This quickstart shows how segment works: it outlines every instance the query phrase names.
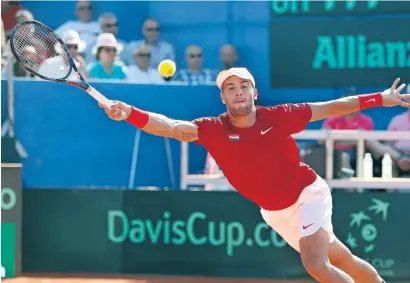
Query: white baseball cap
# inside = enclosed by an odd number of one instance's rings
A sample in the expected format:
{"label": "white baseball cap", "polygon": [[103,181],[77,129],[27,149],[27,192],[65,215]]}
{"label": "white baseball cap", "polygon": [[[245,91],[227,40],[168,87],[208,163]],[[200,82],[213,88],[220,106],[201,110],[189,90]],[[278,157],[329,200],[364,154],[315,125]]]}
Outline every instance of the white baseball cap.
{"label": "white baseball cap", "polygon": [[225,80],[232,76],[236,76],[242,78],[242,79],[246,79],[251,81],[254,87],[256,87],[254,78],[246,68],[230,68],[230,69],[222,71],[218,74],[216,81],[217,85],[220,90],[222,90],[222,87]]}

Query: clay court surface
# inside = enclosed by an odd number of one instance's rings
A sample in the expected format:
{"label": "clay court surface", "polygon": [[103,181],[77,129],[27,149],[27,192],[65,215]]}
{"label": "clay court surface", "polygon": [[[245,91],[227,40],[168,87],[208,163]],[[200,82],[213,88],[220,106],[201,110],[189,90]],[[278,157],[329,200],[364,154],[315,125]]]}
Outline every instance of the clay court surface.
{"label": "clay court surface", "polygon": [[301,280],[299,281],[291,280],[271,280],[251,279],[243,278],[239,279],[233,278],[216,278],[208,277],[210,278],[192,277],[177,277],[147,276],[143,276],[123,278],[95,278],[86,276],[70,277],[46,276],[37,276],[35,277],[22,277],[4,280],[4,282],[11,283],[313,283],[314,281]]}
{"label": "clay court surface", "polygon": [[[279,280],[240,278],[242,279],[232,278],[218,278],[210,277],[206,278],[202,277],[185,277],[167,276],[169,277],[161,276],[138,276],[123,278],[106,278],[100,277],[100,278],[88,276],[65,277],[57,276],[42,276],[38,276],[22,277],[11,279],[2,280],[3,282],[12,283],[313,283],[317,281],[305,280]],[[410,283],[410,282],[399,282],[402,283]]]}

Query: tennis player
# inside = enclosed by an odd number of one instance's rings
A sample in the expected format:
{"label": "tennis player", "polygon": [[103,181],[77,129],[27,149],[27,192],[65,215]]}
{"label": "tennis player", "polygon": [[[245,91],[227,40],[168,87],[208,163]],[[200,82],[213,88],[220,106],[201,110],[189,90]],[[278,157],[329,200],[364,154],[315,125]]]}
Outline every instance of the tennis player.
{"label": "tennis player", "polygon": [[362,109],[380,106],[397,106],[410,107],[403,99],[410,98],[410,94],[400,95],[400,91],[406,86],[396,87],[400,79],[396,79],[391,88],[382,93],[378,93],[348,97],[321,103],[286,104],[272,107],[259,107],[254,104],[258,94],[253,76],[244,68],[233,68],[218,73],[217,82],[221,99],[228,111],[216,117],[199,118],[191,122],[171,119],[162,115],[145,111],[118,101],[113,101],[113,106],[104,109],[110,118],[117,121],[124,120],[150,134],[174,138],[181,141],[202,144],[214,158],[229,182],[239,193],[259,206],[263,219],[272,228],[290,245],[301,254],[303,265],[312,277],[321,282],[330,283],[348,282],[365,283],[377,283],[384,282],[372,265],[354,256],[344,244],[334,235],[331,218],[332,214],[332,197],[328,185],[308,166],[300,162],[296,142],[290,135],[303,131],[309,122],[347,114]]}

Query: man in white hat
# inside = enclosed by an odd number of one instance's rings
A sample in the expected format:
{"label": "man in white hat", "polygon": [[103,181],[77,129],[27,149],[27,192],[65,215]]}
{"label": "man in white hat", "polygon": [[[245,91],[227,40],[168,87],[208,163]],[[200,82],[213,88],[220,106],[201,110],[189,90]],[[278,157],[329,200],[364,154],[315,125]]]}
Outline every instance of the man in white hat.
{"label": "man in white hat", "polygon": [[148,133],[203,145],[213,157],[232,186],[242,195],[259,206],[264,220],[271,227],[290,245],[299,252],[304,266],[311,276],[320,282],[336,283],[341,282],[356,282],[377,283],[384,282],[375,269],[368,263],[353,255],[339,239],[334,235],[331,218],[332,212],[332,197],[328,185],[308,166],[300,162],[297,145],[291,135],[303,131],[309,122],[346,114],[362,109],[379,106],[397,106],[410,107],[403,99],[410,98],[410,94],[400,95],[400,91],[404,88],[404,84],[397,88],[398,78],[390,88],[382,93],[352,96],[326,102],[316,103],[286,104],[269,107],[254,106],[258,95],[254,78],[246,68],[232,68],[218,73],[217,82],[221,99],[228,111],[216,117],[199,118],[191,122],[187,121],[173,120],[162,115],[144,111],[121,102],[113,101],[113,105],[104,109],[110,118],[117,121],[124,120]]}

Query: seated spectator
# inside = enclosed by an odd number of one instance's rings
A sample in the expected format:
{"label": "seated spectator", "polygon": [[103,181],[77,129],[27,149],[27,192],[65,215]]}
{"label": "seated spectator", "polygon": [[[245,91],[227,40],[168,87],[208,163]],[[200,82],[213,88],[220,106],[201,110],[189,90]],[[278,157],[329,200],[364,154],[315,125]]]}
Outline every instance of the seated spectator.
{"label": "seated spectator", "polygon": [[[31,64],[29,63],[29,65],[36,66],[40,66],[38,65],[41,61],[41,59],[37,53],[35,48],[32,46],[26,46],[23,51],[23,53],[26,58],[27,62],[32,62]],[[16,77],[20,77],[31,78],[36,77],[24,67],[15,59],[14,58],[13,71],[13,75]]]}
{"label": "seated spectator", "polygon": [[130,42],[124,54],[125,58],[125,63],[128,65],[136,64],[133,58],[133,53],[138,45],[144,44],[150,47],[151,53],[151,58],[150,67],[156,69],[161,61],[166,59],[170,59],[175,61],[175,54],[174,47],[170,43],[163,41],[159,40],[159,35],[160,27],[158,21],[152,18],[149,18],[144,21],[142,29],[142,33],[144,37],[144,40],[134,41]]}
{"label": "seated spectator", "polygon": [[[223,173],[219,166],[217,164],[213,157],[208,153],[207,153],[205,166],[205,170],[204,174],[206,175],[210,175],[217,174],[223,175]],[[211,183],[205,185],[204,190],[207,191],[234,191],[234,189],[228,182],[228,186],[220,186],[216,187]]]}
{"label": "seated spectator", "polygon": [[97,44],[93,48],[93,53],[96,57],[97,61],[89,65],[88,71],[89,77],[93,78],[102,79],[126,79],[126,70],[124,65],[121,61],[117,61],[116,57],[122,50],[122,45],[118,44],[116,38],[112,34],[108,33],[104,33],[99,35],[97,39]]}
{"label": "seated spectator", "polygon": [[[326,119],[323,124],[323,129],[342,130],[365,130],[370,131],[374,130],[374,123],[371,117],[364,114],[359,111],[345,115]],[[356,149],[357,141],[335,141],[333,148],[343,150],[345,154],[342,155],[342,166],[346,168],[354,168],[356,157]],[[345,97],[356,95],[356,91],[354,88],[350,88],[348,93]]]}
{"label": "seated spectator", "polygon": [[[398,171],[397,174],[399,176],[403,176],[410,177],[410,140],[402,140],[396,141],[391,143],[392,148],[397,151],[400,156],[395,159],[397,166]],[[395,116],[390,123],[388,129],[391,131],[408,131],[410,135],[410,109],[405,113]]]}
{"label": "seated spectator", "polygon": [[1,16],[3,23],[6,37],[6,41],[8,39],[10,35],[12,30],[17,23],[16,20],[16,15],[18,11],[22,9],[22,7],[19,1],[6,1],[1,0]]}
{"label": "seated spectator", "polygon": [[[370,141],[370,140],[365,143],[371,144],[373,149],[372,153],[376,156],[382,157],[386,152],[390,155],[395,165],[393,169],[393,175],[396,177],[410,177],[410,140],[401,140],[390,142],[382,143],[378,141]],[[403,113],[395,116],[391,120],[388,126],[388,131],[408,131],[410,136],[410,109]]]}
{"label": "seated spectator", "polygon": [[136,83],[159,84],[164,83],[164,80],[157,70],[150,67],[149,66],[150,61],[151,57],[151,53],[149,47],[143,44],[138,46],[134,53],[135,65],[127,67],[127,76],[128,80]]}
{"label": "seated spectator", "polygon": [[17,24],[21,22],[30,20],[34,20],[34,18],[33,14],[29,11],[25,9],[22,9],[18,11],[15,16],[16,21],[16,25]]}
{"label": "seated spectator", "polygon": [[[57,29],[56,28],[56,33],[61,36],[62,36],[65,31],[69,30],[73,30],[77,31],[81,39],[85,41],[87,45],[90,49],[94,44],[96,42],[96,38],[101,32],[100,26],[98,22],[92,21],[92,8],[91,1],[80,1],[82,0],[76,2],[76,15],[78,20],[69,21],[65,23]],[[85,54],[87,54],[90,52],[86,49]]]}
{"label": "seated spectator", "polygon": [[[103,13],[99,18],[98,22],[99,22],[102,33],[109,33],[113,34],[116,38],[118,43],[122,45],[124,51],[127,44],[127,43],[117,37],[118,33],[118,21],[116,17],[113,13]],[[89,50],[89,51],[86,58],[88,63],[91,63],[95,61],[95,57],[91,55],[91,50]],[[125,52],[121,52],[120,57],[121,61],[125,62],[125,55],[124,57]]]}
{"label": "seated spectator", "polygon": [[[68,30],[63,33],[62,39],[63,41],[67,46],[68,48],[70,53],[75,61],[77,67],[81,74],[86,77],[87,75],[87,70],[86,72],[87,65],[84,59],[80,56],[80,52],[84,51],[86,47],[86,45],[85,41],[81,40],[78,33],[74,30]],[[74,74],[76,79],[78,77]]]}
{"label": "seated spectator", "polygon": [[192,85],[200,85],[214,83],[216,79],[214,73],[209,69],[203,69],[202,67],[203,61],[202,48],[196,45],[191,45],[186,48],[185,57],[188,68],[186,69],[182,69],[177,72],[172,79],[174,81],[180,81],[188,83]]}
{"label": "seated spectator", "polygon": [[3,71],[7,66],[8,53],[6,49],[6,41],[5,32],[3,24],[3,22],[1,19],[1,69],[3,74]]}
{"label": "seated spectator", "polygon": [[[404,176],[410,177],[410,140],[398,140],[400,141],[395,141],[391,143],[391,147],[401,156],[395,159],[397,166],[398,171],[397,174],[399,176]],[[408,131],[410,136],[410,108],[407,111],[394,117],[391,121],[388,127],[388,131]]]}
{"label": "seated spectator", "polygon": [[227,45],[222,46],[220,50],[220,61],[222,64],[222,70],[227,70],[234,67],[237,67],[237,60],[238,60],[237,56],[237,52],[234,46],[230,44],[225,44]]}
{"label": "seated spectator", "polygon": [[[20,23],[24,21],[29,21],[34,20],[33,14],[29,11],[24,9],[21,9],[16,12],[14,21],[16,25],[17,24]],[[15,75],[22,77],[20,76],[26,77],[27,75],[25,69],[21,66],[17,66],[21,64],[17,62],[14,65]],[[3,49],[2,50],[2,58],[6,60],[7,60],[9,47],[10,45],[10,41],[8,38],[6,44],[7,48]]]}

